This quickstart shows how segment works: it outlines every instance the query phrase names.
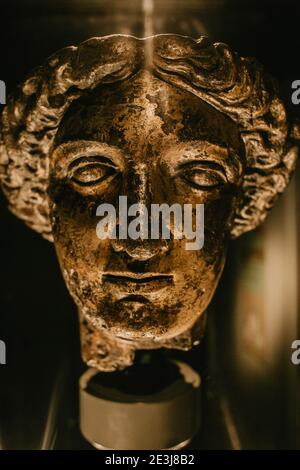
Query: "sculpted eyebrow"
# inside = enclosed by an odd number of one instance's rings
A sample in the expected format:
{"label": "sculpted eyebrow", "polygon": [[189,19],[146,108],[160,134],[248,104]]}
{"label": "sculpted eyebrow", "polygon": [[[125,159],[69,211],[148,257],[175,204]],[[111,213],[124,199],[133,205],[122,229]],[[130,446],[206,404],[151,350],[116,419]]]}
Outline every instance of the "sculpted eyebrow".
{"label": "sculpted eyebrow", "polygon": [[189,162],[184,162],[179,164],[177,168],[180,170],[182,169],[186,169],[189,167],[201,166],[205,166],[213,170],[215,170],[221,172],[226,176],[226,171],[223,165],[210,160],[204,159],[199,159],[195,158],[194,160],[190,160]]}
{"label": "sculpted eyebrow", "polygon": [[70,162],[68,166],[69,169],[72,169],[82,163],[102,163],[111,166],[116,167],[115,163],[109,158],[102,155],[81,155],[83,156],[79,156]]}

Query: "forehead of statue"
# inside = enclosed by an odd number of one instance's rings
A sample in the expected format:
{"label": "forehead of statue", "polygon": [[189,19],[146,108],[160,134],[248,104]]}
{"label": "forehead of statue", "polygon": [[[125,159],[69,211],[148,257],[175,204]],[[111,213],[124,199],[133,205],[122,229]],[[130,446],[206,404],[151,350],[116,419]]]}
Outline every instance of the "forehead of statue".
{"label": "forehead of statue", "polygon": [[56,146],[67,141],[80,140],[94,140],[121,147],[161,146],[195,140],[206,141],[225,147],[232,147],[238,152],[241,147],[241,140],[237,126],[229,117],[223,114],[192,93],[163,81],[147,71],[141,71],[130,79],[100,86],[88,92],[71,105],[61,123],[56,138]]}

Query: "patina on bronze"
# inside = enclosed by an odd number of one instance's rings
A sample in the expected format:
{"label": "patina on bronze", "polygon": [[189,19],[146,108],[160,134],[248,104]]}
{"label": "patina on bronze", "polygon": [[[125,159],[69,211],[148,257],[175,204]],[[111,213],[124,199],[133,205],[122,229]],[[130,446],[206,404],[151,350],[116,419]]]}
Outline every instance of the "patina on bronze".
{"label": "patina on bronze", "polygon": [[[101,38],[93,38],[75,47],[68,47],[51,56],[43,66],[36,69],[10,98],[3,112],[0,145],[0,173],[2,188],[8,199],[10,210],[47,239],[54,242],[65,281],[79,311],[83,357],[89,366],[108,371],[130,366],[136,349],[173,348],[188,349],[200,341],[204,330],[206,309],[213,295],[223,269],[228,240],[256,227],[263,221],[278,195],[285,190],[295,166],[299,136],[299,127],[287,118],[285,106],[278,96],[276,84],[254,59],[240,57],[223,44],[212,44],[205,36],[197,40],[175,35],[160,35],[144,39],[115,35]],[[99,240],[96,235],[96,207],[103,202],[117,205],[119,195],[127,195],[130,203],[205,204],[205,242],[202,251],[186,251],[185,240],[130,240]]]}

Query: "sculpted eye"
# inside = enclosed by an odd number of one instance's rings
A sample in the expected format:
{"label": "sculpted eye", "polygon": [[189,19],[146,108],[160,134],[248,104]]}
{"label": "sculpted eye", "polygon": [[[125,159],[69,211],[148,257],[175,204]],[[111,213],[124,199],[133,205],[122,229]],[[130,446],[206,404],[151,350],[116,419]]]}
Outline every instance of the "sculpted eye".
{"label": "sculpted eye", "polygon": [[115,173],[115,169],[98,164],[94,163],[95,164],[89,164],[75,170],[72,177],[72,180],[79,184],[84,185],[92,185],[97,184]]}
{"label": "sculpted eye", "polygon": [[70,173],[70,177],[72,181],[81,186],[91,186],[96,185],[113,176],[117,174],[117,169],[113,165],[108,163],[106,157],[81,157],[78,159],[69,166]]}
{"label": "sculpted eye", "polygon": [[227,180],[222,168],[217,165],[212,164],[204,165],[199,165],[187,164],[182,167],[179,173],[181,178],[197,189],[210,189],[217,188],[222,185],[226,184]]}

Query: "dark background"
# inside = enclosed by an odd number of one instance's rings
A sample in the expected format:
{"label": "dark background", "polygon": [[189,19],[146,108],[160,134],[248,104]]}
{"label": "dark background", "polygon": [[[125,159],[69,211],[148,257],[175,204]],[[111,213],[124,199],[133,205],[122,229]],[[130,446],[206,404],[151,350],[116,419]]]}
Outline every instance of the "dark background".
{"label": "dark background", "polygon": [[[0,249],[1,275],[0,308],[0,338],[7,344],[7,365],[0,367],[0,447],[8,449],[23,448],[88,448],[79,434],[77,423],[77,380],[84,367],[80,360],[76,310],[67,292],[58,267],[53,246],[31,230],[7,211],[5,200],[1,194],[0,205],[1,214]],[[300,0],[269,1],[231,0],[155,0],[152,21],[153,33],[177,33],[196,37],[204,33],[214,40],[225,42],[242,55],[254,56],[262,62],[267,70],[279,79],[282,93],[291,112],[300,115],[298,108],[290,104],[291,82],[300,78],[299,56],[300,46]],[[1,56],[0,79],[6,82],[8,92],[12,91],[31,69],[59,48],[96,36],[117,33],[124,33],[145,36],[145,15],[142,1],[136,0],[21,0],[1,0],[0,51]],[[283,379],[278,376],[275,384],[267,384],[255,397],[254,404],[242,402],[241,407],[250,408],[253,421],[242,443],[242,448],[297,448],[295,423],[286,420],[286,400],[291,400],[278,385]],[[209,415],[209,403],[204,414],[205,432],[200,433],[195,442],[197,447],[224,448],[232,447],[220,414],[215,409]],[[222,280],[212,314],[226,319],[230,314],[230,304],[232,280],[238,248],[237,244],[230,248],[230,260]],[[207,353],[200,352],[208,347],[205,343],[201,348],[185,355],[202,373],[209,383],[215,381],[210,360],[203,360]],[[248,417],[242,413],[242,427],[247,428]],[[206,343],[214,337],[214,332],[209,332]],[[214,345],[216,359],[218,363],[218,347]],[[214,403],[215,395],[211,392],[210,403]],[[223,319],[224,335],[228,333]],[[210,438],[204,438],[203,434],[210,434]],[[231,393],[240,393],[238,388]]]}

